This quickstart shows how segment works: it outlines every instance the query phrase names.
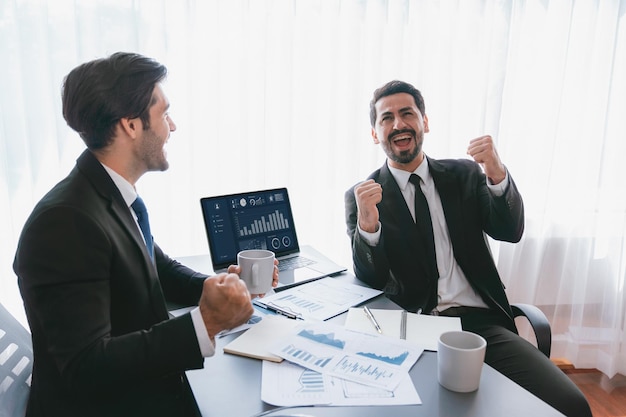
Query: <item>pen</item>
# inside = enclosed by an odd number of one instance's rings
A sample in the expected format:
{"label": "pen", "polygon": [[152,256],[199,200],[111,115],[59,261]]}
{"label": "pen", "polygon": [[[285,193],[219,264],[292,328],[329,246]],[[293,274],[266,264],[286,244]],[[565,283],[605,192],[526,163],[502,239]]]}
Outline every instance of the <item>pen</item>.
{"label": "pen", "polygon": [[379,325],[375,318],[367,306],[363,306],[365,307],[363,308],[365,313],[379,334],[382,334],[382,330]]}
{"label": "pen", "polygon": [[400,335],[401,339],[406,339],[406,330],[407,316],[407,312],[406,310],[402,310],[401,319],[401,333]]}
{"label": "pen", "polygon": [[298,314],[289,312],[283,310],[270,305],[263,305],[263,309],[264,308],[277,314],[282,315],[288,318],[293,319],[297,319],[299,318]]}

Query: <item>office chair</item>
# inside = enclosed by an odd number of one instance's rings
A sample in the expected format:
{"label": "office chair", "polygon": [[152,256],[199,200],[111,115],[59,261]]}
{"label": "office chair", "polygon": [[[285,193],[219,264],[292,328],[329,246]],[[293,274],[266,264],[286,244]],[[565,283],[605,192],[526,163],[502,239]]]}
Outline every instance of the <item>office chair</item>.
{"label": "office chair", "polygon": [[1,303],[0,306],[0,417],[24,417],[30,390],[33,358],[31,335],[6,309]]}
{"label": "office chair", "polygon": [[511,304],[514,317],[525,317],[531,325],[535,335],[538,349],[550,359],[551,345],[551,329],[549,321],[543,312],[537,307],[533,305],[520,303]]}

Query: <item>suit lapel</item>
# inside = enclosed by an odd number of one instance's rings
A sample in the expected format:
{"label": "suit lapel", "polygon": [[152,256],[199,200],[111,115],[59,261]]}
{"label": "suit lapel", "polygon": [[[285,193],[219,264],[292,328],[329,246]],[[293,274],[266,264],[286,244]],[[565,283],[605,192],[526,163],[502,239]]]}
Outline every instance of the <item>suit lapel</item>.
{"label": "suit lapel", "polygon": [[77,166],[91,182],[95,189],[108,204],[108,210],[112,216],[121,226],[129,237],[134,243],[142,254],[143,262],[144,276],[148,288],[152,296],[153,307],[158,315],[162,316],[165,303],[160,284],[156,267],[149,256],[143,239],[132,215],[116,185],[101,164],[88,149],[77,159]]}
{"label": "suit lapel", "polygon": [[383,199],[386,208],[393,217],[397,218],[400,223],[408,225],[411,224],[416,225],[407,206],[401,191],[395,179],[391,173],[386,163],[385,163],[380,171],[379,181],[383,189],[383,194],[390,194],[389,198]]}
{"label": "suit lapel", "polygon": [[[83,172],[93,185],[95,189],[108,203],[110,212],[138,247],[142,250],[145,245],[129,209],[115,184],[99,162],[91,152],[87,150],[79,157],[78,162],[79,169]],[[143,256],[148,260],[149,256]]]}
{"label": "suit lapel", "polygon": [[435,160],[428,158],[429,170],[432,176],[441,201],[448,230],[450,237],[451,243],[454,247],[462,243],[464,239],[461,211],[462,210],[461,195],[454,177],[448,173],[444,167]]}
{"label": "suit lapel", "polygon": [[[389,170],[386,163],[380,170],[380,174],[378,179],[383,189],[383,194],[387,196],[383,199],[384,203],[380,208],[385,213],[381,213],[381,218],[384,217],[387,226],[390,230],[392,236],[402,236],[402,242],[407,245],[407,251],[414,255],[415,264],[424,270],[424,274],[431,279],[438,279],[436,263],[429,256],[427,261],[425,261],[426,257],[419,255],[427,252],[427,240],[422,230],[415,222],[408,208],[403,195],[395,179]],[[397,244],[394,241],[392,245]]]}

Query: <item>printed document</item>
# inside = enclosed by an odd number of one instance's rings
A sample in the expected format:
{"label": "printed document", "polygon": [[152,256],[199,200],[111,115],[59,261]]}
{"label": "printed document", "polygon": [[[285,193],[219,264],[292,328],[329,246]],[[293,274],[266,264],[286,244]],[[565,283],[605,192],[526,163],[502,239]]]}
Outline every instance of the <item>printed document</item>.
{"label": "printed document", "polygon": [[414,405],[421,404],[421,400],[408,373],[401,380],[397,388],[392,391],[360,384],[344,380],[314,371],[286,361],[278,363],[263,361],[261,399],[266,403],[278,406],[329,405],[336,406],[381,405]]}
{"label": "printed document", "polygon": [[317,372],[369,386],[394,391],[424,350],[404,340],[357,332],[326,322],[305,322],[293,330],[288,337],[281,338],[271,350],[272,353],[294,363]]}
{"label": "printed document", "polygon": [[300,285],[253,300],[256,305],[293,318],[323,321],[345,312],[351,307],[355,306],[379,295],[382,291],[342,281],[331,277],[321,279]]}

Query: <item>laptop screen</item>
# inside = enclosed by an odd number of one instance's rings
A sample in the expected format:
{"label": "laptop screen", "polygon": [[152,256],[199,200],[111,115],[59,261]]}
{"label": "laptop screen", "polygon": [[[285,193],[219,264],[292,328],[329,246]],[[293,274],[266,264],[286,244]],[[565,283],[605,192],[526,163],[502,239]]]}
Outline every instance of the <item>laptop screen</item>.
{"label": "laptop screen", "polygon": [[300,251],[298,244],[288,193],[286,188],[268,190],[201,198],[202,212],[214,269],[218,270],[237,263],[237,253],[242,250],[253,249],[266,249],[275,252],[277,257]]}

